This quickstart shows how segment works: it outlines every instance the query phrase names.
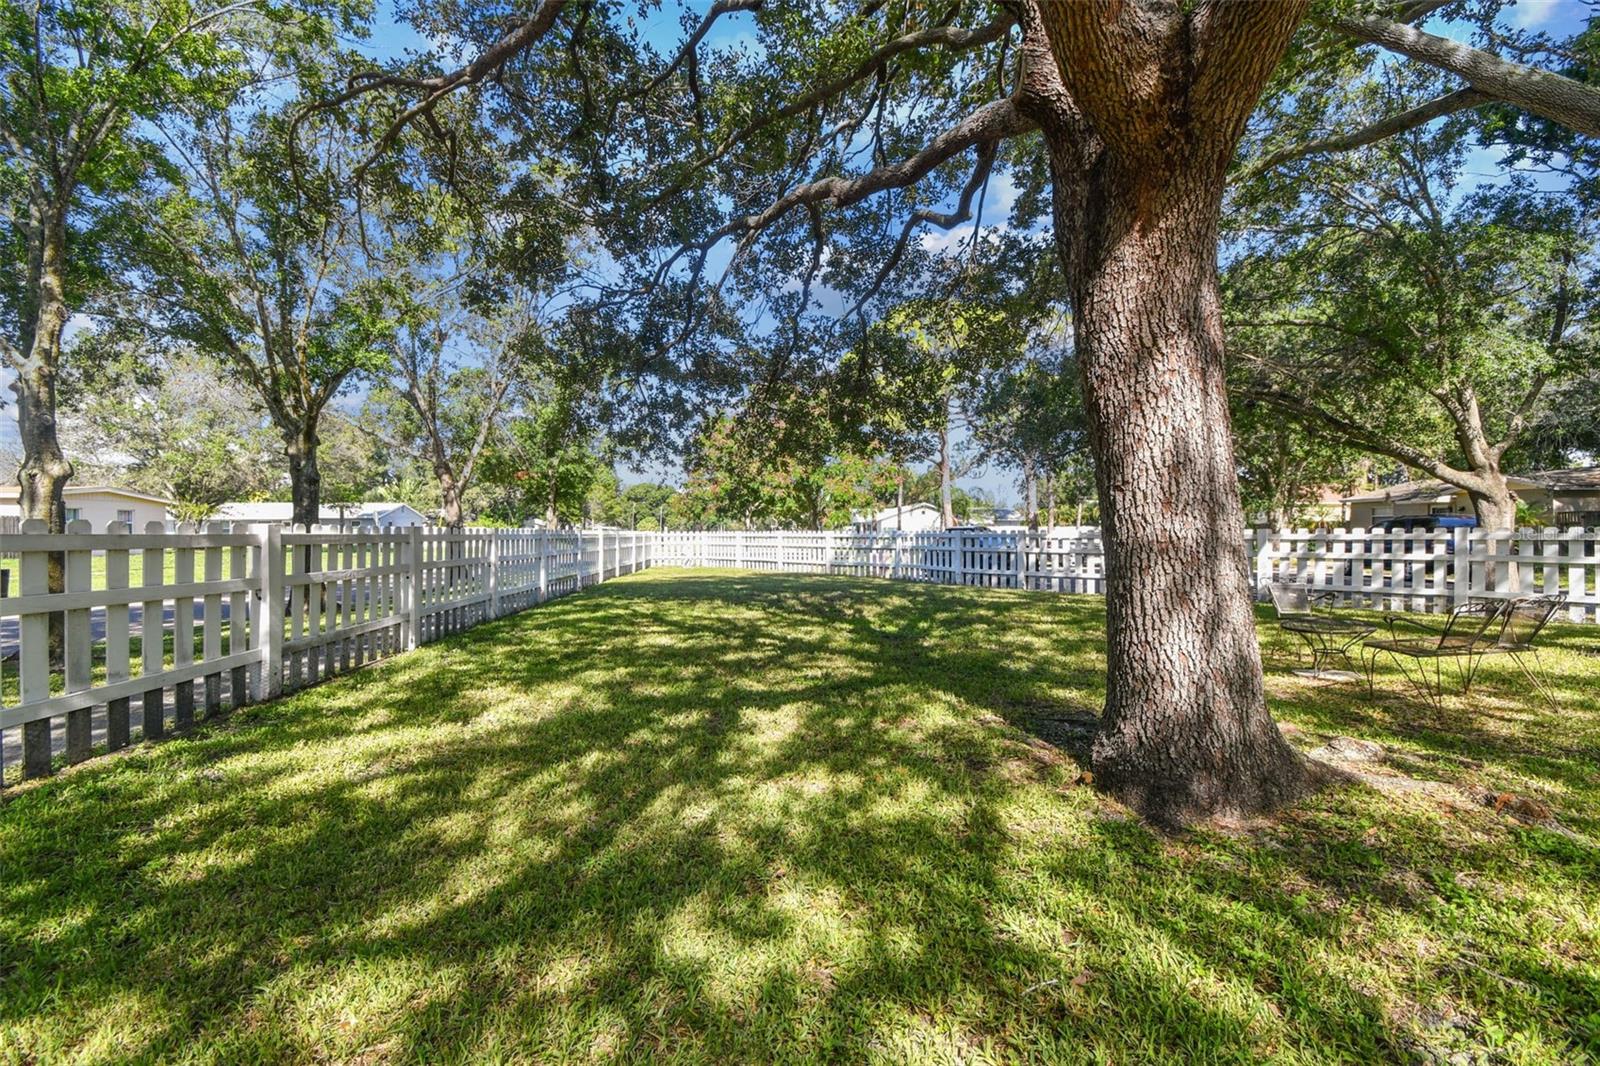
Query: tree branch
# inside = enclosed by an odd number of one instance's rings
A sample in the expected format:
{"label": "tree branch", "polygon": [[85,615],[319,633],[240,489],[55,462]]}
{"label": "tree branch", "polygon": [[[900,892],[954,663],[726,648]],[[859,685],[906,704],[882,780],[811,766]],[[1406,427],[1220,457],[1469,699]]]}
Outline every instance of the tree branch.
{"label": "tree branch", "polygon": [[534,14],[502,36],[468,64],[448,74],[421,79],[370,71],[351,75],[345,91],[329,99],[311,104],[297,112],[291,121],[289,135],[290,148],[296,143],[299,124],[312,113],[336,109],[364,94],[390,88],[399,88],[423,91],[423,98],[396,117],[380,136],[368,156],[353,172],[352,181],[359,184],[369,166],[390,147],[410,123],[432,111],[441,99],[457,89],[476,84],[497,71],[510,59],[537,43],[552,27],[567,0],[542,0]]}
{"label": "tree branch", "polygon": [[1479,481],[1469,472],[1459,470],[1400,440],[1386,436],[1360,423],[1275,387],[1259,387],[1246,390],[1245,394],[1304,420],[1314,421],[1331,430],[1348,443],[1385,455],[1414,468],[1424,471],[1444,482],[1464,489],[1481,487]]}
{"label": "tree branch", "polygon": [[651,199],[648,206],[654,206],[684,190],[694,174],[719,160],[745,140],[774,123],[790,118],[842,93],[867,78],[884,71],[892,58],[904,52],[933,47],[965,49],[988,43],[1001,37],[1015,22],[1010,12],[1004,12],[992,22],[976,29],[942,26],[915,31],[888,42],[876,50],[847,74],[828,81],[726,136],[715,148],[693,161],[679,179]]}
{"label": "tree branch", "polygon": [[1437,118],[1489,102],[1493,98],[1470,88],[1453,91],[1395,115],[1390,116],[1348,133],[1327,136],[1276,150],[1245,169],[1238,180],[1249,181],[1279,166],[1316,154],[1348,151],[1368,145],[1425,124]]}
{"label": "tree branch", "polygon": [[1354,38],[1377,45],[1462,77],[1476,90],[1584,134],[1600,138],[1600,90],[1561,75],[1505,60],[1488,52],[1446,38],[1420,31],[1409,25],[1375,16],[1355,17],[1336,16],[1320,18],[1320,24]]}
{"label": "tree branch", "polygon": [[698,46],[720,16],[731,13],[758,10],[763,5],[763,0],[717,0],[708,11],[693,34],[689,37],[666,68],[634,96],[647,96],[673,75],[686,60],[692,58]]}

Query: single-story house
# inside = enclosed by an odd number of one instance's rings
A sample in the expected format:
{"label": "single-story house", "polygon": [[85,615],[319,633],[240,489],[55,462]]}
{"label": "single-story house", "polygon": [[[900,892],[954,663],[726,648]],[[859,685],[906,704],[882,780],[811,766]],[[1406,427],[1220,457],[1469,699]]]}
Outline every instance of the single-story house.
{"label": "single-story house", "polygon": [[[171,501],[154,495],[113,486],[75,485],[68,483],[63,492],[67,521],[87,520],[95,532],[102,532],[111,521],[127,522],[134,532],[143,532],[148,521],[166,521]],[[0,486],[0,517],[20,518],[20,488],[14,484]]]}
{"label": "single-story house", "polygon": [[[323,525],[352,531],[409,527],[429,524],[426,516],[405,503],[387,501],[321,505],[318,522]],[[293,504],[285,501],[247,501],[225,503],[216,511],[215,520],[241,524],[275,524],[287,526],[292,520]]]}
{"label": "single-story house", "polygon": [[858,532],[885,532],[890,531],[919,532],[943,529],[942,509],[928,503],[920,502],[885,508],[871,514],[858,513],[852,516],[851,528]]}
{"label": "single-story house", "polygon": [[[1600,525],[1600,466],[1577,469],[1550,470],[1506,477],[1513,497],[1544,515],[1557,526]],[[1422,480],[1387,486],[1343,497],[1345,523],[1352,528],[1369,528],[1388,519],[1423,516],[1472,515],[1473,508],[1466,491],[1436,480]]]}

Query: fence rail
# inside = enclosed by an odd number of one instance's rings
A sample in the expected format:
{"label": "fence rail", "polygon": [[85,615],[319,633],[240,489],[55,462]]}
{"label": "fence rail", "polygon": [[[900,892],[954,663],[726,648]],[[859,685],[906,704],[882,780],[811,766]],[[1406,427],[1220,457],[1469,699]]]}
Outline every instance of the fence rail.
{"label": "fence rail", "polygon": [[[86,522],[70,522],[66,533],[51,535],[40,522],[25,522],[16,533],[0,533],[0,551],[16,558],[11,594],[0,599],[0,776],[47,777],[59,761],[80,762],[100,746],[113,751],[130,745],[136,732],[154,739],[235,705],[279,695],[594,583],[652,565],[656,537],[648,533],[419,528],[350,532],[211,526],[170,532],[157,521],[137,535],[120,522],[94,533]],[[60,591],[50,591],[52,561],[61,567]]]}
{"label": "fence rail", "polygon": [[[10,595],[0,598],[0,771],[46,777],[57,761],[78,762],[102,745],[111,751],[191,725],[230,706],[279,695],[618,575],[651,566],[670,565],[887,578],[929,583],[1074,593],[1104,593],[1106,564],[1098,529],[1049,534],[960,531],[918,533],[776,532],[648,533],[422,529],[294,532],[277,527],[167,531],[157,522],[138,535],[116,522],[98,534],[79,522],[57,536],[30,522],[15,533],[0,533],[0,555],[16,558]],[[1438,612],[1474,598],[1564,592],[1573,621],[1600,622],[1600,530],[1565,528],[1515,531],[1247,530],[1240,541],[1259,595],[1274,581],[1315,586],[1346,606]],[[61,565],[60,591],[50,591],[52,558]]]}

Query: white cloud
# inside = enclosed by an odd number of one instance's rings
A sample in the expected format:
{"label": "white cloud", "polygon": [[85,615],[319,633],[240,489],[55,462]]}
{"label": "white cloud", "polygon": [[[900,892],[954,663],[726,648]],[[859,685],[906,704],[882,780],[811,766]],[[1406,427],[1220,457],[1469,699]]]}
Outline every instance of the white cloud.
{"label": "white cloud", "polygon": [[1559,11],[1562,0],[1520,0],[1506,13],[1511,25],[1520,29],[1535,29],[1554,18]]}

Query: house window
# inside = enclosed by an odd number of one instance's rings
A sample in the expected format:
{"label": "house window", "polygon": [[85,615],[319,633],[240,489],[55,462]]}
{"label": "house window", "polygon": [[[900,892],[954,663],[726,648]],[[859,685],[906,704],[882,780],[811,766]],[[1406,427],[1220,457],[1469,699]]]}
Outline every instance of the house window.
{"label": "house window", "polygon": [[81,516],[81,508],[69,507],[65,509],[65,521],[70,522],[79,520]]}
{"label": "house window", "polygon": [[116,513],[116,521],[127,524],[131,528],[134,518],[134,512],[130,509],[119,509]]}

